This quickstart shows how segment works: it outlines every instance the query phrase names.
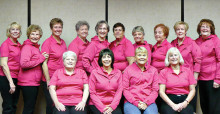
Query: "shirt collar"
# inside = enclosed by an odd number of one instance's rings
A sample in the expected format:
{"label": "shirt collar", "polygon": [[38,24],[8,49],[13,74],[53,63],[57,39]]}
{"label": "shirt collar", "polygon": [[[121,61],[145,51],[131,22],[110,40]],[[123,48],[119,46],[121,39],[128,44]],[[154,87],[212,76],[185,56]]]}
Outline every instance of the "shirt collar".
{"label": "shirt collar", "polygon": [[63,41],[60,37],[60,43],[57,42],[55,38],[51,35],[50,37],[51,41],[55,43],[60,45],[63,44]]}
{"label": "shirt collar", "polygon": [[17,44],[13,43],[9,37],[7,38],[9,39],[7,39],[10,45],[17,46],[21,46],[21,45],[17,40]]}
{"label": "shirt collar", "polygon": [[75,68],[72,75],[67,74],[65,68],[63,68],[63,74],[65,74],[67,76],[71,76],[75,75]]}
{"label": "shirt collar", "polygon": [[87,42],[83,42],[83,41],[78,35],[76,38],[78,43],[80,44],[78,45],[85,45],[83,44],[87,45],[89,42],[86,38],[85,41]]}

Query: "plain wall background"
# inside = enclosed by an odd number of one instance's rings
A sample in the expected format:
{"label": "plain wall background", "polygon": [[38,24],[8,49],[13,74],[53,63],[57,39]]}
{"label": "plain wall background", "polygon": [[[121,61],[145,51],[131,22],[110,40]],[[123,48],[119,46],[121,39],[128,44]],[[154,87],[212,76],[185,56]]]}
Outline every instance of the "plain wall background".
{"label": "plain wall background", "polygon": [[[110,27],[110,31],[108,35],[108,38],[111,43],[114,39],[112,28],[115,23],[120,22],[125,25],[125,35],[133,44],[134,42],[131,32],[135,26],[143,26],[145,30],[145,40],[154,45],[156,42],[154,38],[154,34],[153,29],[156,24],[163,23],[170,28],[170,33],[168,39],[170,42],[177,37],[176,36],[173,27],[176,21],[181,21],[181,0],[108,0],[108,20]],[[105,0],[31,0],[31,23],[40,25],[43,30],[43,35],[38,44],[42,44],[44,40],[50,36],[51,34],[49,23],[52,18],[58,17],[62,19],[64,23],[63,32],[61,36],[65,41],[68,46],[72,40],[76,37],[75,24],[80,20],[87,20],[90,26],[89,34],[87,38],[89,41],[95,34],[96,36],[95,27],[96,23],[100,20],[105,20]],[[214,21],[216,28],[216,33],[219,37],[220,33],[220,14],[219,0],[184,0],[185,4],[185,20],[189,25],[189,29],[187,35],[194,39],[198,37],[196,30],[199,22],[202,18],[208,18]],[[27,23],[27,0],[0,0],[0,9],[1,13],[0,18],[0,45],[6,38],[6,29],[10,23],[16,21],[22,25],[22,35],[19,40],[20,43],[27,39],[26,35]],[[42,88],[40,88],[35,114],[45,114],[45,100],[43,95]],[[21,114],[23,105],[21,96],[19,103],[18,109],[19,109],[17,114]],[[3,102],[0,96],[0,104]],[[197,113],[201,114],[200,109]],[[2,110],[0,106],[0,113]]]}

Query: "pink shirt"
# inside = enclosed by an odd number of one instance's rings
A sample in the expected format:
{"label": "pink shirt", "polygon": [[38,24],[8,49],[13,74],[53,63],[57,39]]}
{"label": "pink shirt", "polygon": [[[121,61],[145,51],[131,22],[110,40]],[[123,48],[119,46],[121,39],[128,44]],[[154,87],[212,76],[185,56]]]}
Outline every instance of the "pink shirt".
{"label": "pink shirt", "polygon": [[201,37],[200,36],[197,40],[196,38],[196,42],[201,49],[202,55],[201,70],[200,68],[199,80],[213,80],[217,83],[220,84],[220,39],[216,36],[218,35],[210,35],[208,38],[204,39]]}
{"label": "pink shirt", "polygon": [[53,85],[56,86],[56,92],[59,103],[60,102],[65,105],[70,106],[74,106],[78,104],[78,103],[82,101],[83,93],[84,84],[88,84],[88,78],[84,70],[80,69],[74,69],[74,73],[71,75],[66,74],[66,70],[63,68],[61,69],[56,70],[53,76],[50,81],[49,85]]}
{"label": "pink shirt", "polygon": [[[48,63],[47,62],[49,72],[49,76],[52,77],[54,72],[58,69],[63,68],[63,61],[62,57],[64,52],[68,50],[67,49],[65,41],[62,39],[61,38],[61,43],[58,43],[52,35],[47,39],[45,40],[41,48],[41,51],[42,53],[45,52],[48,54],[49,54]],[[43,75],[42,80],[45,81],[46,81],[45,77]]]}
{"label": "pink shirt", "polygon": [[173,94],[178,95],[185,94],[189,94],[189,86],[191,85],[195,85],[197,83],[195,79],[191,70],[190,69],[183,66],[180,66],[180,73],[178,75],[172,71],[174,70],[169,66],[170,67],[166,67],[162,70],[161,70],[160,74],[159,78],[160,76],[159,82],[160,84],[164,84],[166,85],[166,89],[165,93],[168,94]]}
{"label": "pink shirt", "polygon": [[[21,45],[17,40],[17,44],[13,43],[10,38],[6,38],[8,39],[4,41],[1,46],[1,57],[8,57],[8,65],[10,72],[12,78],[17,78],[19,72],[20,66],[19,62],[20,60],[20,51]],[[2,67],[0,67],[0,76],[5,76],[4,72],[3,71]]]}
{"label": "pink shirt", "polygon": [[178,48],[184,60],[184,62],[183,66],[188,67],[186,68],[190,68],[190,70],[196,72],[200,72],[200,68],[201,62],[202,57],[200,47],[196,44],[194,40],[193,40],[189,37],[186,36],[182,44],[179,46],[178,42],[178,38],[177,38],[170,43],[175,47]]}
{"label": "pink shirt", "polygon": [[124,36],[118,45],[116,44],[116,40],[111,43],[109,47],[112,50],[114,54],[114,68],[119,69],[119,70],[124,71],[124,70],[129,64],[126,57],[134,57],[135,54],[133,45],[132,44],[130,40],[129,40]]}
{"label": "pink shirt", "polygon": [[132,103],[133,105],[138,106],[139,101],[141,101],[147,104],[148,106],[155,102],[156,99],[158,95],[159,86],[158,83],[158,74],[157,69],[150,65],[146,65],[145,67],[145,71],[143,71],[138,67],[137,63],[133,63],[132,65],[128,66],[125,70],[123,74],[123,85],[124,89],[123,94],[128,102]]}
{"label": "pink shirt", "polygon": [[92,73],[90,72],[97,67],[99,67],[98,62],[99,53],[101,50],[109,47],[109,41],[108,43],[107,39],[104,41],[100,41],[98,37],[99,36],[94,36],[91,40],[91,42],[84,52],[82,60],[83,61],[83,65],[88,73]]}
{"label": "pink shirt", "polygon": [[106,105],[110,105],[110,107],[114,110],[116,109],[120,101],[122,94],[123,89],[122,84],[122,76],[121,71],[117,69],[113,69],[110,74],[109,74],[103,70],[104,69],[99,67],[92,71],[92,72],[89,79],[89,83],[90,95],[91,100],[89,102],[90,105],[95,105],[97,109],[101,112],[103,112]]}
{"label": "pink shirt", "polygon": [[171,49],[172,45],[165,39],[161,44],[160,46],[157,46],[158,43],[156,43],[153,47],[152,52],[152,56],[151,56],[152,58],[151,65],[155,67],[155,69],[156,67],[159,73],[164,67],[165,69],[165,60],[166,54],[170,47]]}
{"label": "pink shirt", "polygon": [[89,44],[89,42],[86,38],[86,42],[84,42],[77,36],[70,44],[68,48],[68,50],[75,52],[77,56],[77,59],[76,68],[79,68],[84,70],[82,59],[82,57],[84,53],[85,50]]}
{"label": "pink shirt", "polygon": [[141,47],[145,47],[147,49],[148,53],[148,59],[147,64],[151,64],[151,54],[152,46],[150,43],[149,45],[147,41],[144,41],[144,43],[134,43],[133,45],[135,50],[137,49],[135,48]]}
{"label": "pink shirt", "polygon": [[33,43],[28,39],[23,43],[21,51],[20,65],[21,67],[18,76],[18,85],[23,86],[39,86],[40,84],[41,79],[43,74],[42,71],[42,63],[44,62],[45,58],[41,53],[39,49],[39,45],[35,43]]}

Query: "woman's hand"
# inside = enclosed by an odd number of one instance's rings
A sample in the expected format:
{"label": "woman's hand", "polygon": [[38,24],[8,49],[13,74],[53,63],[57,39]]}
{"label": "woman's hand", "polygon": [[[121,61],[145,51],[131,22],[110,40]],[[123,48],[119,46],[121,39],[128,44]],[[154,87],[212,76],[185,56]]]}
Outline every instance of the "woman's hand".
{"label": "woman's hand", "polygon": [[87,102],[82,101],[76,105],[75,110],[80,111],[84,111],[84,110],[86,103]]}
{"label": "woman's hand", "polygon": [[213,82],[213,87],[215,88],[219,88],[219,84],[215,82]]}
{"label": "woman's hand", "polygon": [[182,111],[182,109],[186,108],[188,104],[188,102],[186,101],[183,102],[178,104],[179,105],[179,109],[178,112]]}
{"label": "woman's hand", "polygon": [[113,111],[113,109],[109,106],[107,106],[104,110],[103,114],[111,114]]}
{"label": "woman's hand", "polygon": [[64,105],[61,103],[59,102],[55,104],[55,108],[56,107],[58,111],[65,111],[66,109]]}
{"label": "woman's hand", "polygon": [[146,110],[147,106],[144,102],[140,101],[139,100],[138,107],[138,108],[142,110]]}
{"label": "woman's hand", "polygon": [[12,94],[15,92],[16,87],[13,82],[9,84],[10,88],[9,93]]}
{"label": "woman's hand", "polygon": [[49,57],[49,55],[45,52],[43,52],[42,54],[47,60]]}
{"label": "woman's hand", "polygon": [[171,106],[174,111],[179,111],[180,105],[178,104],[174,104]]}

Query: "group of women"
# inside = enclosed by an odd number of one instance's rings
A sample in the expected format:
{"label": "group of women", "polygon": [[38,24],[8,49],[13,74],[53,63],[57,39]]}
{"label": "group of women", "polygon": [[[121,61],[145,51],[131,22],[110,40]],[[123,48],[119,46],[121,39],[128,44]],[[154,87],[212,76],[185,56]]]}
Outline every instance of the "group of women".
{"label": "group of women", "polygon": [[71,114],[75,113],[84,114],[91,113],[96,114],[100,113],[107,114],[142,114],[158,114],[158,109],[161,114],[192,114],[195,110],[195,105],[191,101],[195,100],[197,80],[198,80],[201,107],[204,114],[215,114],[220,113],[220,98],[217,96],[220,95],[219,87],[220,81],[220,39],[216,36],[214,23],[209,19],[202,19],[199,23],[197,29],[199,36],[195,41],[186,35],[189,27],[187,23],[180,21],[175,23],[174,28],[177,38],[170,43],[166,40],[169,34],[169,28],[163,24],[159,24],[154,27],[154,35],[157,43],[153,46],[144,39],[145,33],[143,27],[139,26],[134,27],[132,33],[135,42],[133,45],[125,36],[125,26],[121,23],[116,23],[113,27],[113,33],[116,39],[110,44],[106,38],[110,28],[107,22],[102,20],[97,23],[95,29],[97,35],[92,38],[90,43],[87,39],[88,33],[90,26],[86,21],[78,21],[75,27],[77,36],[70,44],[67,49],[65,41],[60,37],[63,29],[63,21],[58,18],[53,18],[50,23],[50,27],[52,35],[43,42],[40,52],[38,42],[44,33],[39,25],[30,25],[27,30],[27,38],[22,45],[18,42],[21,32],[21,26],[15,22],[11,23],[7,29],[7,39],[2,43],[1,48],[0,90],[3,101],[3,114],[14,114],[16,111],[16,106],[19,96],[20,89],[23,93],[24,105],[23,114],[33,114],[39,87],[42,82],[47,105],[46,114]]}

